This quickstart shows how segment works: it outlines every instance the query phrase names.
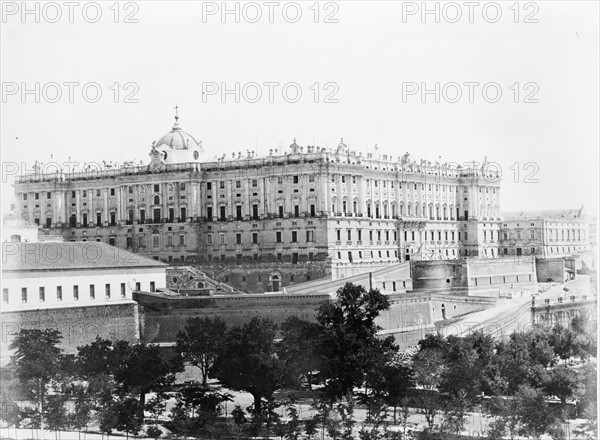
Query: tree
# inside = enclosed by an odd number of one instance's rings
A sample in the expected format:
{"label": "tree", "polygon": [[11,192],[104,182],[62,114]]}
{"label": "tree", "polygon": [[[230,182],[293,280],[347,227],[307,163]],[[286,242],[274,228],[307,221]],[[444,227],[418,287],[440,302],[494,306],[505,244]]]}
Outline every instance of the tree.
{"label": "tree", "polygon": [[321,365],[321,360],[318,353],[317,346],[320,328],[318,324],[305,321],[295,316],[290,316],[282,323],[281,328],[282,338],[278,346],[277,352],[279,357],[284,363],[286,368],[289,372],[291,378],[297,377],[299,383],[303,378],[311,390],[313,383],[313,372],[320,369]]}
{"label": "tree", "polygon": [[75,362],[75,369],[79,377],[88,383],[85,393],[94,401],[96,406],[103,406],[112,401],[112,395],[117,386],[113,376],[115,365],[114,347],[112,342],[108,340],[99,338],[87,345],[78,347],[78,353]]}
{"label": "tree", "polygon": [[212,369],[216,358],[222,346],[226,330],[226,324],[220,317],[213,318],[193,318],[189,320],[185,328],[185,332],[178,333],[177,349],[181,354],[184,361],[199,368],[202,374],[202,384],[206,386],[208,377],[212,375]]}
{"label": "tree", "polygon": [[70,416],[70,422],[73,427],[78,430],[79,438],[81,437],[81,432],[84,428],[86,431],[91,418],[91,414],[93,407],[85,390],[83,387],[77,387],[75,393],[75,399],[73,411]]}
{"label": "tree", "polygon": [[153,425],[149,427],[148,427],[146,431],[146,434],[150,437],[156,439],[158,439],[162,434],[162,432],[160,428],[159,429],[157,425]]}
{"label": "tree", "polygon": [[554,421],[542,391],[526,385],[520,387],[514,397],[518,401],[519,413],[520,433],[538,438],[547,431]]}
{"label": "tree", "polygon": [[62,339],[61,333],[57,330],[50,329],[44,330],[35,329],[29,330],[23,328],[11,343],[9,348],[15,351],[14,358],[18,376],[22,383],[34,385],[29,388],[30,393],[36,398],[40,420],[40,428],[44,430],[44,404],[47,387],[50,381],[59,375],[62,356],[62,352],[58,345]]}
{"label": "tree", "polygon": [[311,418],[305,422],[304,431],[308,439],[308,440],[312,440],[313,436],[317,433],[318,421],[317,419],[313,418]]}
{"label": "tree", "polygon": [[56,394],[48,396],[46,405],[44,409],[44,418],[46,421],[49,429],[55,431],[55,438],[58,438],[58,431],[63,430],[67,427],[69,420],[65,404],[67,397],[59,394]]}
{"label": "tree", "polygon": [[574,333],[568,328],[564,327],[558,323],[552,328],[551,336],[550,334],[549,342],[553,349],[555,354],[561,359],[566,360],[570,358],[574,355],[573,346]]}
{"label": "tree", "polygon": [[520,423],[520,414],[521,408],[520,401],[511,397],[510,398],[494,396],[491,400],[489,407],[491,412],[495,418],[490,427],[490,438],[501,440],[507,430],[512,440],[518,434]]}
{"label": "tree", "polygon": [[548,379],[544,386],[544,390],[548,395],[557,397],[561,402],[563,406],[565,405],[567,400],[575,396],[579,386],[579,378],[577,372],[568,368],[566,365],[560,365],[552,369]]}
{"label": "tree", "polygon": [[528,385],[535,388],[541,388],[547,379],[547,368],[555,363],[554,351],[548,342],[549,336],[540,330],[532,330],[524,333],[512,333],[508,342],[502,342],[497,345],[496,365],[503,379],[503,385],[497,393],[513,395],[521,385]]}
{"label": "tree", "polygon": [[288,420],[285,426],[285,436],[286,440],[299,440],[301,432],[300,425],[300,421],[296,404],[295,399],[291,399],[284,404],[288,418]]}
{"label": "tree", "polygon": [[308,433],[309,427],[312,428],[314,427],[314,432],[315,434],[318,428],[321,432],[321,439],[324,440],[325,438],[325,432],[329,426],[331,422],[331,416],[333,409],[331,402],[327,400],[323,399],[315,399],[311,405],[311,408],[315,411],[315,415],[313,417],[310,421],[310,426],[307,422],[307,434],[308,436],[312,435]]}
{"label": "tree", "polygon": [[114,349],[113,373],[115,381],[119,384],[119,391],[127,393],[131,392],[138,395],[138,408],[137,413],[139,421],[143,421],[145,404],[145,395],[152,391],[158,390],[174,381],[174,375],[173,364],[164,360],[160,353],[158,346],[141,344],[131,345],[125,341],[120,341],[115,344]]}
{"label": "tree", "polygon": [[275,341],[276,331],[276,325],[270,320],[255,317],[248,323],[241,327],[234,327],[227,331],[223,344],[223,348],[215,360],[213,372],[222,384],[232,389],[246,391],[253,395],[255,414],[262,415],[262,399],[271,397],[273,392],[285,384],[287,380],[281,360],[277,358]]}
{"label": "tree", "polygon": [[414,379],[417,385],[421,386],[423,389],[417,398],[419,405],[418,411],[425,416],[430,431],[434,426],[436,417],[441,409],[441,405],[437,390],[442,380],[445,368],[444,359],[444,355],[441,349],[437,348],[429,348],[419,351],[414,357],[412,366],[414,373]]}
{"label": "tree", "polygon": [[238,437],[240,435],[244,425],[247,423],[247,419],[244,412],[240,406],[239,404],[236,404],[234,409],[231,413],[234,423],[236,426],[238,433]]}
{"label": "tree", "polygon": [[126,433],[128,439],[129,434],[136,435],[141,430],[142,420],[138,417],[139,405],[137,399],[130,397],[126,397],[122,399],[115,402],[116,423],[115,428]]}
{"label": "tree", "polygon": [[394,359],[394,361],[386,365],[381,365],[378,370],[379,374],[373,376],[373,381],[370,383],[376,395],[384,399],[386,403],[394,408],[393,413],[393,423],[397,425],[397,408],[401,403],[402,399],[406,396],[410,388],[414,386],[413,371],[409,366],[401,364],[398,359]]}
{"label": "tree", "polygon": [[319,352],[323,361],[321,375],[325,382],[324,395],[333,402],[348,394],[353,394],[354,387],[363,386],[369,366],[373,364],[373,355],[377,352],[376,347],[384,347],[391,350],[397,350],[392,337],[387,338],[383,343],[376,335],[381,328],[374,323],[380,312],[389,308],[389,300],[375,288],[367,292],[363,286],[347,283],[337,291],[337,301],[325,304],[320,308],[317,320],[320,326]]}
{"label": "tree", "polygon": [[154,424],[158,424],[158,420],[159,416],[163,414],[166,408],[166,404],[167,395],[160,392],[155,394],[155,396],[148,400],[146,404],[145,410],[149,412],[154,420]]}

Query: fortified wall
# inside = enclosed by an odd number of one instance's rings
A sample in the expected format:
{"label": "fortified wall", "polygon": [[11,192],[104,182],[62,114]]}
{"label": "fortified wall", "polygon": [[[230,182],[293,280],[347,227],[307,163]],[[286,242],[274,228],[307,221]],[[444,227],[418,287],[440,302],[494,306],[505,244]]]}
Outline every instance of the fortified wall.
{"label": "fortified wall", "polygon": [[531,292],[535,291],[537,284],[536,267],[534,258],[520,259],[504,259],[467,260],[417,261],[411,262],[411,272],[415,291],[448,291],[453,294],[499,297],[504,293],[513,290],[516,286],[523,291]]}
{"label": "fortified wall", "polygon": [[10,343],[21,329],[55,329],[60,331],[63,337],[61,347],[68,353],[75,353],[78,347],[91,343],[98,337],[111,340],[125,340],[132,343],[138,343],[140,338],[138,315],[138,305],[132,301],[128,301],[119,304],[91,305],[80,307],[67,307],[8,312],[2,312],[2,332],[1,351],[3,359],[8,355]]}
{"label": "fortified wall", "polygon": [[231,295],[204,297],[170,297],[159,294],[136,292],[133,297],[140,304],[140,327],[143,341],[150,343],[174,343],[177,339],[177,334],[185,329],[188,320],[197,317],[220,317],[230,326],[237,326],[245,324],[255,317],[268,318],[279,324],[286,320],[290,316],[296,316],[304,320],[313,321],[320,306],[330,300],[330,295],[300,295],[266,294]]}

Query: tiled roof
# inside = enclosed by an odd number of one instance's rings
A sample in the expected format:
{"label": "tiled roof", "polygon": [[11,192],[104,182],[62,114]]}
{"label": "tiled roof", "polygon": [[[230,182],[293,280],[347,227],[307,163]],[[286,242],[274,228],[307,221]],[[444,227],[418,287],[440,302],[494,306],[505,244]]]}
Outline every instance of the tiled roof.
{"label": "tiled roof", "polygon": [[584,217],[584,212],[583,207],[578,209],[549,210],[527,211],[518,211],[502,212],[502,217],[504,220],[525,219],[539,219],[562,218],[580,218]]}
{"label": "tiled roof", "polygon": [[99,242],[56,242],[22,243],[4,242],[2,246],[2,271],[68,270],[79,269],[86,269],[167,267],[169,265]]}

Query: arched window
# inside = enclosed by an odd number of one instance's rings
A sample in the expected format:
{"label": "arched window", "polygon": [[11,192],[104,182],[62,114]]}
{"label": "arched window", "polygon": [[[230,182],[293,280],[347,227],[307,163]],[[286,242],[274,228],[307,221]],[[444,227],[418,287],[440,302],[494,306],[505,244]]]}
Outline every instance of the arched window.
{"label": "arched window", "polygon": [[157,195],[155,195],[154,198],[154,203],[155,205],[159,205],[160,203],[160,197]]}

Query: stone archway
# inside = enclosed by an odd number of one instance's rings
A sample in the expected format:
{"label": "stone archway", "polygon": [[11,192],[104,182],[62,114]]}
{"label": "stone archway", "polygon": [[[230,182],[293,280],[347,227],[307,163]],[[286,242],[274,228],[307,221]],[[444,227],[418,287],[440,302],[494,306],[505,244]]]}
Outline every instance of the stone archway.
{"label": "stone archway", "polygon": [[273,274],[271,274],[270,279],[270,284],[273,292],[275,292],[281,290],[281,275],[277,273]]}

